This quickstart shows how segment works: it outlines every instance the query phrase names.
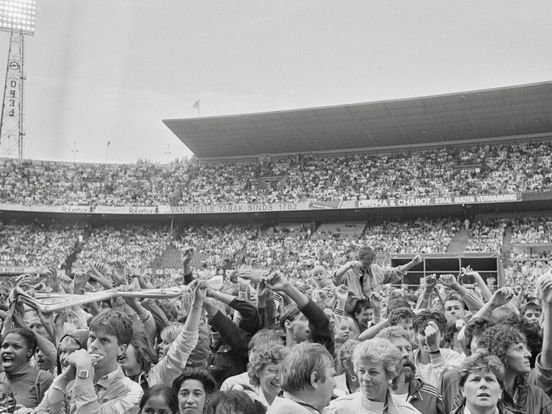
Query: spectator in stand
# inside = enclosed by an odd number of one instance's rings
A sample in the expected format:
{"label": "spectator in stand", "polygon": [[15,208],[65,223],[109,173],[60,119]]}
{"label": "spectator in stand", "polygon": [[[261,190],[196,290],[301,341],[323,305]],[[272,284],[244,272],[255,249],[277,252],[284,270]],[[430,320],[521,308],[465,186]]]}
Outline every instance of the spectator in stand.
{"label": "spectator in stand", "polygon": [[164,165],[141,161],[134,164],[90,164],[4,159],[0,164],[0,202],[28,205],[34,204],[92,206],[100,205],[115,206],[196,205],[295,202],[305,200],[330,201],[403,198],[435,196],[518,193],[549,190],[552,182],[552,141],[471,145],[464,147],[444,147],[437,149],[420,151],[372,152],[338,155],[294,155],[266,161],[231,162],[177,161]]}

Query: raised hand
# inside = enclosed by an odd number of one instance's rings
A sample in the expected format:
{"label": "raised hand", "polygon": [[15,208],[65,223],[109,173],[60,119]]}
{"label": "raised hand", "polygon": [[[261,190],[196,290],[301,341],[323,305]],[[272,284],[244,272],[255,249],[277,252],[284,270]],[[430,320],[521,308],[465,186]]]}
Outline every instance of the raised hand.
{"label": "raised hand", "polygon": [[275,272],[265,278],[265,283],[268,288],[276,292],[282,292],[286,291],[289,286],[290,282],[288,280],[285,276],[278,272]]}
{"label": "raised hand", "polygon": [[54,292],[58,292],[61,291],[61,282],[56,268],[52,266],[50,267],[49,267],[46,273],[49,285],[50,285]]}
{"label": "raised hand", "polygon": [[193,257],[194,250],[193,248],[189,246],[185,246],[183,249],[183,263],[185,264],[189,264],[191,261]]}
{"label": "raised hand", "polygon": [[252,269],[242,269],[238,271],[236,275],[238,279],[240,278],[257,282],[259,282],[262,280],[262,276],[259,272]]}
{"label": "raised hand", "polygon": [[73,280],[74,282],[74,293],[77,294],[84,294],[86,284],[87,284],[90,279],[90,274],[88,273],[80,273],[75,275]]}
{"label": "raised hand", "polygon": [[433,274],[428,276],[424,279],[425,281],[425,288],[428,292],[433,290],[436,286],[437,284],[437,279],[436,274]]}
{"label": "raised hand", "polygon": [[427,325],[424,331],[425,341],[430,351],[430,352],[435,351],[439,349],[439,340],[440,332],[438,327],[436,323],[431,320]]}
{"label": "raised hand", "polygon": [[423,260],[422,256],[418,254],[418,255],[415,256],[412,260],[413,264],[415,265],[419,264],[423,262]]}
{"label": "raised hand", "polygon": [[508,287],[503,287],[494,292],[494,293],[491,298],[490,303],[492,306],[496,308],[504,305],[510,301],[514,295],[514,292],[512,288]]}
{"label": "raised hand", "polygon": [[445,286],[450,287],[452,287],[456,285],[457,283],[457,281],[454,275],[450,274],[444,274],[446,275],[441,275],[438,282]]}
{"label": "raised hand", "polygon": [[208,286],[206,281],[202,280],[199,280],[193,290],[194,292],[194,302],[198,303],[199,302],[203,302],[207,296],[207,292]]}
{"label": "raised hand", "polygon": [[539,298],[544,302],[548,304],[552,303],[552,273],[548,272],[539,278],[537,282],[538,286]]}
{"label": "raised hand", "polygon": [[383,307],[383,298],[380,294],[376,292],[372,292],[370,297],[370,301],[375,311],[381,311]]}
{"label": "raised hand", "polygon": [[100,262],[95,262],[90,265],[90,270],[97,275],[98,275],[105,278],[105,276],[107,273],[107,269],[106,265]]}
{"label": "raised hand", "polygon": [[342,302],[346,302],[348,298],[348,289],[347,285],[343,284],[339,286],[338,286],[335,291],[335,294],[338,300]]}
{"label": "raised hand", "polygon": [[16,286],[26,290],[30,289],[30,288],[33,284],[33,276],[29,274],[22,274],[16,278]]}
{"label": "raised hand", "polygon": [[348,267],[351,271],[351,269],[358,270],[362,267],[362,263],[359,261],[349,261],[347,264]]}
{"label": "raised hand", "polygon": [[119,262],[115,262],[114,264],[114,268],[112,274],[112,278],[114,282],[118,285],[124,285],[128,284],[128,281],[126,275],[126,268],[123,264]]}

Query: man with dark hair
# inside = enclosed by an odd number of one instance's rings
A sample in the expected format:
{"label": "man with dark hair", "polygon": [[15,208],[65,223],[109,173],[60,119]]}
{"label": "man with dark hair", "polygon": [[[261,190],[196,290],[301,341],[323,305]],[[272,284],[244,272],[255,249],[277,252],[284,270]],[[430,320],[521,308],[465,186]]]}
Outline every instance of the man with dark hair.
{"label": "man with dark hair", "polygon": [[292,348],[288,356],[284,359],[281,369],[281,385],[283,392],[282,397],[276,397],[266,414],[319,414],[329,403],[335,386],[333,360],[327,350],[321,344],[307,343],[301,343]]}
{"label": "man with dark hair", "polygon": [[527,323],[537,326],[541,323],[542,315],[542,307],[538,303],[534,302],[529,302],[522,308],[521,315]]}
{"label": "man with dark hair", "polygon": [[286,335],[286,346],[290,347],[308,340],[319,343],[325,346],[329,353],[333,356],[335,349],[334,338],[329,319],[321,308],[291,283],[281,274],[276,272],[265,279],[266,286],[273,291],[287,295],[294,303],[285,307],[280,317],[280,325]]}
{"label": "man with dark hair", "polygon": [[414,312],[410,308],[404,307],[400,307],[394,309],[389,312],[388,317],[389,326],[399,326],[406,330],[410,334],[413,340],[415,334],[414,330],[413,325]]}
{"label": "man with dark hair", "polygon": [[416,336],[419,348],[414,352],[414,361],[416,365],[416,369],[422,379],[438,389],[441,387],[442,374],[446,369],[459,366],[465,358],[464,355],[458,353],[450,349],[442,348],[440,346],[442,339],[445,335],[447,323],[445,316],[441,313],[437,312],[424,312],[415,316],[413,320],[413,326]]}
{"label": "man with dark hair", "polygon": [[353,316],[359,328],[359,332],[363,332],[371,326],[373,325],[373,307],[371,303],[368,299],[359,299],[355,305],[353,312]]}
{"label": "man with dark hair", "polygon": [[54,381],[40,408],[48,409],[52,412],[63,412],[62,407],[67,399],[69,406],[69,414],[78,414],[82,413],[93,414],[134,414],[138,412],[139,402],[143,392],[139,384],[126,377],[118,363],[118,359],[124,355],[127,347],[131,340],[133,332],[131,319],[124,313],[111,310],[106,310],[93,318],[90,324],[90,332],[87,346],[88,350],[80,349],[69,355],[67,359],[68,367]]}

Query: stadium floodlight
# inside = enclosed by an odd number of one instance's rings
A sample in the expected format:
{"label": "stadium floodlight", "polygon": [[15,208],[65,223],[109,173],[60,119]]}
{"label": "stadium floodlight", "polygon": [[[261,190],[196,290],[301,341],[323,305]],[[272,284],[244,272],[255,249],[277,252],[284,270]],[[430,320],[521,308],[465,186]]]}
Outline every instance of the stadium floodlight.
{"label": "stadium floodlight", "polygon": [[16,32],[25,35],[34,35],[36,18],[36,0],[0,0],[0,30],[10,32]]}

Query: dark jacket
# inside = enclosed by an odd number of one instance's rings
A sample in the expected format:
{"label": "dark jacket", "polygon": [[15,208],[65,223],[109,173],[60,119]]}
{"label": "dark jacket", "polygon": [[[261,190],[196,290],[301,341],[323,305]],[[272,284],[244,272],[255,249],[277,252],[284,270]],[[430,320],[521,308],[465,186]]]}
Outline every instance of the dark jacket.
{"label": "dark jacket", "polygon": [[309,321],[309,327],[311,335],[311,341],[324,345],[330,354],[330,355],[334,356],[335,350],[334,338],[333,331],[330,324],[330,320],[323,311],[316,303],[309,299],[308,303],[302,308],[299,309]]}
{"label": "dark jacket", "polygon": [[212,346],[211,354],[209,360],[208,370],[214,378],[218,387],[229,377],[245,372],[247,368],[248,358],[248,347],[251,337],[260,329],[261,321],[258,313],[256,307],[247,302],[235,299],[229,305],[240,313],[241,319],[238,326],[220,311],[219,311],[209,320],[209,324],[220,334],[221,340],[216,343]]}
{"label": "dark jacket", "polygon": [[528,375],[519,375],[515,381],[515,390],[516,400],[505,391],[503,393],[503,399],[505,407],[515,411],[516,410],[533,414],[552,414],[552,401],[544,391],[540,387],[528,382]]}

